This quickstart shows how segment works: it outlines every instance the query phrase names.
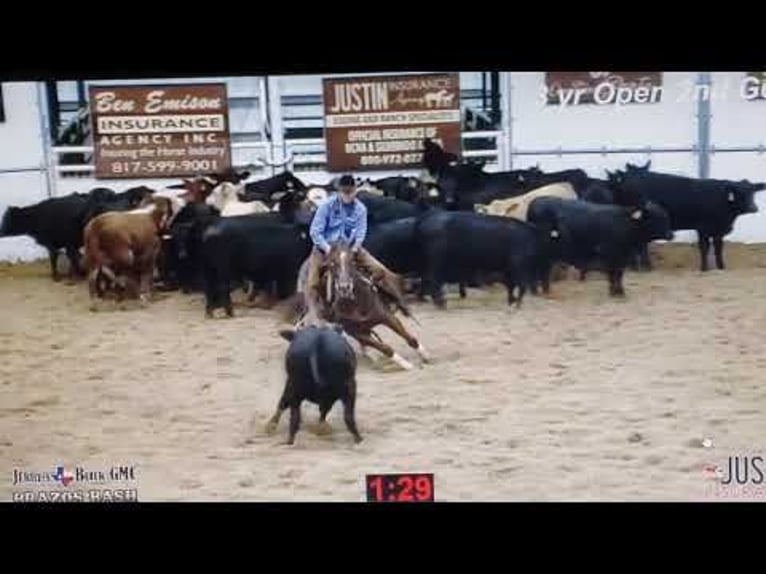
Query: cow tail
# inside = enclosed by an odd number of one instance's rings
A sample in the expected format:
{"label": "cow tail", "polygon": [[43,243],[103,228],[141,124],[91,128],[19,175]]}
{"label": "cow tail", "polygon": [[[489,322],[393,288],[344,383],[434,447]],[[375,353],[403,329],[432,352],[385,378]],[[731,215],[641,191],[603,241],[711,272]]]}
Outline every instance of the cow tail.
{"label": "cow tail", "polygon": [[318,348],[314,347],[311,352],[309,357],[309,361],[312,374],[314,380],[318,387],[324,387],[324,382],[321,377],[319,369],[318,358]]}

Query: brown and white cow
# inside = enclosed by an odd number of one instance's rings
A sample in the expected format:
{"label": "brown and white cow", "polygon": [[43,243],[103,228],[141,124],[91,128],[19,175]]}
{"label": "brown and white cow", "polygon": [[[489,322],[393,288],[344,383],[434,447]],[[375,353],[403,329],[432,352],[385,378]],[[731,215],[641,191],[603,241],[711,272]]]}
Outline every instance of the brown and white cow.
{"label": "brown and white cow", "polygon": [[505,199],[496,200],[486,205],[476,204],[474,208],[476,212],[490,215],[494,215],[514,218],[523,221],[527,221],[527,214],[529,206],[534,199],[541,197],[558,197],[568,199],[577,199],[578,197],[572,185],[566,182],[561,182],[547,185],[528,192],[522,195]]}
{"label": "brown and white cow", "polygon": [[152,290],[152,281],[158,256],[160,251],[160,235],[166,229],[172,213],[171,200],[163,197],[150,197],[145,200],[138,209],[124,212],[108,212],[93,218],[84,229],[85,264],[88,274],[89,291],[91,299],[91,309],[95,310],[96,297],[103,298],[105,294],[105,283],[117,288],[118,299],[122,299],[123,289],[132,297],[137,296],[142,301],[146,301]]}

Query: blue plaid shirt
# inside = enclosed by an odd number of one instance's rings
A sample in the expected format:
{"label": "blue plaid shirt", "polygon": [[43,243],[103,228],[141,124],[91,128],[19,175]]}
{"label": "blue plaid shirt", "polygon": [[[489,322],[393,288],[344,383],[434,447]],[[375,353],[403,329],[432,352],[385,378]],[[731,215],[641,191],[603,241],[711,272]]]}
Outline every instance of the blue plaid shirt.
{"label": "blue plaid shirt", "polygon": [[331,243],[344,239],[355,247],[361,246],[367,234],[367,209],[363,203],[357,199],[349,206],[344,204],[337,193],[327,198],[318,208],[314,216],[310,229],[310,236],[315,246],[325,253],[329,251]]}

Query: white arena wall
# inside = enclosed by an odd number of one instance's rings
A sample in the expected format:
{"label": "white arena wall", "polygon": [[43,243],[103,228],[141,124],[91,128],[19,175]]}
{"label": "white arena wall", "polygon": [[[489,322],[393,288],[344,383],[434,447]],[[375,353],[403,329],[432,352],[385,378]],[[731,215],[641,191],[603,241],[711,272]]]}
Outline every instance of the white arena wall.
{"label": "white arena wall", "polygon": [[[44,164],[44,142],[40,112],[38,104],[38,84],[26,82],[15,82],[2,84],[2,94],[5,112],[5,121],[0,123],[0,218],[8,205],[28,205],[42,200],[48,197],[48,186],[45,173],[42,168]],[[29,260],[47,256],[46,252],[28,237],[16,237],[12,238],[0,238],[0,261],[15,260]]]}

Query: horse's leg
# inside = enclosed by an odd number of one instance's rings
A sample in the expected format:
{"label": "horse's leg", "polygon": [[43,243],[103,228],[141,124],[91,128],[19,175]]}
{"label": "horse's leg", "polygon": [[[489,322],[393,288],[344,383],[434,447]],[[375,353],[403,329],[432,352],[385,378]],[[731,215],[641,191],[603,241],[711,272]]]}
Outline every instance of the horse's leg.
{"label": "horse's leg", "polygon": [[428,362],[431,360],[424,346],[413,336],[409,333],[399,318],[391,314],[386,320],[384,324],[401,337],[406,340],[409,346],[417,351],[419,355],[424,362]]}
{"label": "horse's leg", "polygon": [[404,358],[400,356],[387,344],[372,337],[370,332],[359,333],[361,332],[356,332],[351,335],[361,344],[375,348],[387,357],[393,360],[403,368],[406,370],[411,370],[415,367]]}

